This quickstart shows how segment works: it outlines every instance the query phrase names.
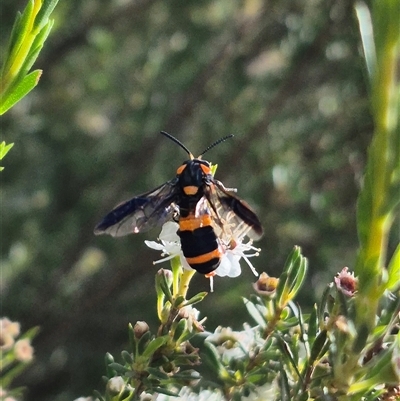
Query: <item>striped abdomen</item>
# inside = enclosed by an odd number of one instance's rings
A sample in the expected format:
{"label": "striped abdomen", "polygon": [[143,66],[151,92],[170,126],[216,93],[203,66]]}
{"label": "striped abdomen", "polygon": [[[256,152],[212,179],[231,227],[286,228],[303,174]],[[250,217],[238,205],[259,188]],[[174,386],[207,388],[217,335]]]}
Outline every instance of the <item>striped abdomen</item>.
{"label": "striped abdomen", "polygon": [[189,213],[188,215],[179,219],[179,224],[180,228],[178,234],[181,240],[181,245],[182,251],[189,265],[201,274],[207,274],[215,270],[220,265],[221,254],[218,245],[217,237],[211,224],[211,217],[207,214],[203,214],[197,218],[193,213]]}

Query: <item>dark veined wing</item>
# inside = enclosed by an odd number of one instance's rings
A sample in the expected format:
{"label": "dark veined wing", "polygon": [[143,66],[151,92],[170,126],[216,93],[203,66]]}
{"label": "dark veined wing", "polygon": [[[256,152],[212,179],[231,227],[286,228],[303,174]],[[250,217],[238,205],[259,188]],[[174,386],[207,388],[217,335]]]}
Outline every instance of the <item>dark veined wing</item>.
{"label": "dark veined wing", "polygon": [[253,212],[248,204],[226,189],[220,181],[213,180],[211,185],[205,188],[205,196],[213,211],[217,218],[216,223],[222,226],[227,225],[232,227],[230,231],[235,231],[235,228],[240,227],[240,231],[244,231],[248,237],[254,240],[258,240],[263,234],[263,228],[256,214]]}
{"label": "dark veined wing", "polygon": [[108,234],[117,237],[133,233],[137,233],[146,231],[158,225],[162,225],[166,221],[172,218],[176,210],[175,203],[178,197],[179,193],[177,185],[177,178],[167,182],[153,190],[133,198],[120,204],[104,217],[102,221],[95,227],[94,232],[96,235],[103,234]]}

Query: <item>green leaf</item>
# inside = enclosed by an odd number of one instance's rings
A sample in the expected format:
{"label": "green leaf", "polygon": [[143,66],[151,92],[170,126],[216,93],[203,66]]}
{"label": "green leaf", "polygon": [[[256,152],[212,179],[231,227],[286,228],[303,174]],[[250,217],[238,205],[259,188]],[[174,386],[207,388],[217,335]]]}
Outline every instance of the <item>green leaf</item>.
{"label": "green leaf", "polygon": [[317,334],[318,326],[317,305],[315,304],[314,303],[312,311],[309,317],[308,324],[308,328],[307,332],[308,340],[309,344],[313,344]]}
{"label": "green leaf", "polygon": [[149,331],[142,335],[142,337],[138,340],[137,345],[137,354],[140,355],[143,353],[147,346],[147,344],[150,340],[152,335],[150,331]]}
{"label": "green leaf", "polygon": [[10,36],[10,37],[6,53],[5,52],[4,58],[6,61],[2,68],[3,73],[0,75],[4,75],[4,72],[11,60],[10,56],[14,46],[20,34],[19,25],[21,21],[21,16],[23,15],[19,12],[17,12],[16,18],[15,18]]}
{"label": "green leaf", "polygon": [[321,300],[319,303],[318,308],[318,314],[317,312],[319,322],[324,322],[325,314],[325,309],[327,309],[328,300],[331,298],[330,294],[333,287],[333,283],[329,283],[326,287],[322,295]]}
{"label": "green leaf", "polygon": [[5,64],[3,68],[3,72],[8,71],[14,61],[16,53],[18,52],[23,42],[26,38],[26,34],[28,33],[29,29],[29,22],[32,16],[34,4],[34,0],[29,0],[29,1],[22,14],[18,13],[12,29],[8,52],[7,53],[8,55]]}
{"label": "green leaf", "polygon": [[228,372],[225,367],[221,363],[219,354],[217,350],[213,344],[208,341],[205,341],[204,344],[204,350],[203,348],[204,355],[209,365],[218,375],[218,377],[223,378],[230,378],[230,376]]}
{"label": "green leaf", "polygon": [[152,355],[161,347],[168,341],[168,337],[164,336],[163,337],[159,337],[152,340],[148,345],[143,353],[144,358],[145,357],[149,357]]}
{"label": "green leaf", "polygon": [[291,287],[290,292],[290,298],[292,299],[296,296],[304,281],[306,276],[308,264],[307,259],[301,255],[300,255],[295,264],[295,274],[290,276],[289,277],[289,283]]}
{"label": "green leaf", "polygon": [[369,77],[370,81],[372,81],[372,78],[376,69],[376,54],[371,17],[370,12],[368,8],[364,2],[357,1],[355,5],[356,14],[358,19],[361,38],[363,47],[364,55]]}
{"label": "green leaf", "polygon": [[7,98],[3,100],[2,104],[0,106],[0,115],[4,114],[5,112],[13,106],[31,91],[37,84],[39,80],[43,70],[35,70],[29,74],[13,89],[11,94]]}
{"label": "green leaf", "polygon": [[57,4],[59,0],[44,0],[40,10],[36,16],[33,28],[34,29],[40,30],[48,21],[50,15]]}
{"label": "green leaf", "polygon": [[250,315],[259,326],[264,329],[267,325],[267,323],[265,320],[265,318],[252,302],[245,298],[243,298],[243,300],[248,312]]}
{"label": "green leaf", "polygon": [[158,387],[154,387],[152,390],[155,392],[162,394],[168,395],[169,396],[178,397],[179,395],[178,393],[171,391],[165,388]]}
{"label": "green leaf", "polygon": [[185,319],[181,319],[176,326],[175,331],[174,329],[173,339],[176,343],[178,341],[181,336],[187,329],[187,320]]}
{"label": "green leaf", "polygon": [[284,306],[285,302],[284,303],[283,296],[287,296],[287,287],[288,275],[287,271],[285,271],[280,275],[278,285],[276,289],[276,304],[280,306]]}
{"label": "green leaf", "polygon": [[200,302],[209,294],[206,292],[200,292],[185,302],[185,306],[190,305],[192,305]]}
{"label": "green leaf", "polygon": [[321,354],[321,351],[324,349],[326,342],[328,339],[326,330],[322,330],[318,335],[313,343],[311,351],[309,363],[313,364]]}
{"label": "green leaf", "polygon": [[387,289],[391,291],[395,290],[395,289],[399,288],[400,282],[400,245],[399,243],[390,261],[388,268],[388,280],[386,286]]}
{"label": "green leaf", "polygon": [[[5,141],[4,141],[0,143],[0,159],[1,161],[12,147],[13,147],[14,143],[8,144],[6,145]],[[0,171],[2,171],[4,168],[5,167],[0,167]]]}
{"label": "green leaf", "polygon": [[173,308],[178,308],[182,305],[185,300],[185,297],[181,295],[180,295],[178,296],[177,296],[173,303]]}
{"label": "green leaf", "polygon": [[118,363],[114,362],[108,365],[109,367],[118,373],[122,375],[129,371],[130,370],[126,367]]}
{"label": "green leaf", "polygon": [[157,368],[148,367],[146,370],[150,375],[159,380],[164,380],[166,381],[170,379],[170,376],[166,373]]}
{"label": "green leaf", "polygon": [[121,353],[121,355],[125,362],[131,365],[134,361],[132,356],[133,355],[128,352],[129,351],[123,350]]}
{"label": "green leaf", "polygon": [[292,366],[296,372],[296,373],[300,379],[301,375],[293,355],[293,353],[289,346],[287,342],[282,339],[279,335],[274,335],[277,340],[277,344],[281,351],[283,356],[286,361],[287,364],[292,365]]}
{"label": "green leaf", "polygon": [[53,21],[49,21],[49,22],[40,32],[36,37],[30,48],[29,52],[20,69],[19,76],[22,74],[24,75],[28,73],[31,68],[36,60],[43,46],[43,45],[49,34],[53,25]]}

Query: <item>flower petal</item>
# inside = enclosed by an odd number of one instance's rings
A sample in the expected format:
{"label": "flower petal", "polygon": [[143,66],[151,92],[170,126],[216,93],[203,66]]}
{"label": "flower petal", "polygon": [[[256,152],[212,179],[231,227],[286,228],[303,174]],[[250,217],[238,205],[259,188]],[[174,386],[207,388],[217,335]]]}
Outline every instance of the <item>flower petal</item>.
{"label": "flower petal", "polygon": [[144,241],[147,246],[152,249],[164,251],[165,249],[163,245],[159,243],[158,242],[145,240],[146,241]]}
{"label": "flower petal", "polygon": [[161,241],[174,242],[180,242],[180,239],[177,233],[179,226],[176,222],[169,221],[164,224],[160,233],[159,238]]}

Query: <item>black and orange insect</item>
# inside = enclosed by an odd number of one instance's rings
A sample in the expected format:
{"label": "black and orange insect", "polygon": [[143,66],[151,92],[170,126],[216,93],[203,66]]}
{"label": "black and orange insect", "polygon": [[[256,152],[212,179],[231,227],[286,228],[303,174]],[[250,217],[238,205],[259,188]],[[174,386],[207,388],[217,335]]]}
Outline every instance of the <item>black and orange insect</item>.
{"label": "black and orange insect", "polygon": [[[189,265],[198,272],[204,274],[209,274],[218,268],[222,255],[222,251],[216,231],[223,232],[228,231],[226,238],[235,226],[245,226],[246,235],[253,239],[259,239],[263,232],[261,224],[257,216],[244,201],[232,194],[233,190],[225,188],[223,184],[214,178],[211,169],[211,165],[208,161],[202,160],[202,156],[215,146],[233,136],[233,134],[220,139],[208,147],[196,159],[192,154],[179,140],[164,131],[160,133],[169,138],[186,151],[191,158],[178,167],[175,178],[165,183],[151,191],[135,197],[119,205],[106,215],[103,219],[95,228],[94,234],[109,234],[115,237],[146,231],[169,220],[176,220],[179,224],[178,234],[180,238],[182,251]],[[227,227],[229,221],[229,231]]]}

